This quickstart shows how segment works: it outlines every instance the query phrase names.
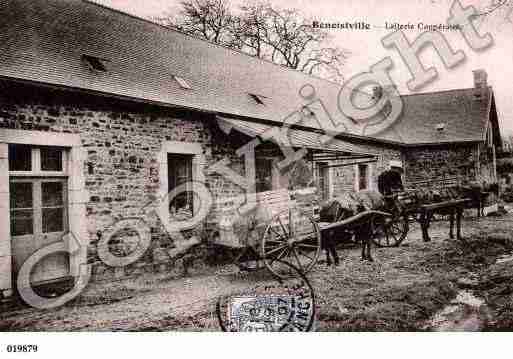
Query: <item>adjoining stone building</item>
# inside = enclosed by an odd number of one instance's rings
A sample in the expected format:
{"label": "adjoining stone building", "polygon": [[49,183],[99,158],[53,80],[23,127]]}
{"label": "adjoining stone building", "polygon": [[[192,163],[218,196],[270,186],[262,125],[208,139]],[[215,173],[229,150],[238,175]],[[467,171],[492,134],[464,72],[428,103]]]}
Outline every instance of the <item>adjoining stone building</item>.
{"label": "adjoining stone building", "polygon": [[[62,253],[45,258],[33,269],[32,280],[36,283],[77,275],[82,264],[93,265],[93,278],[109,279],[155,270],[155,265],[166,262],[166,252],[173,244],[165,233],[165,226],[175,220],[188,219],[198,206],[198,197],[187,193],[177,196],[168,208],[157,207],[156,202],[184,183],[204,184],[215,198],[234,196],[245,191],[212,169],[224,158],[234,172],[246,177],[244,160],[237,151],[258,134],[262,144],[255,149],[256,187],[258,192],[290,187],[290,181],[274,165],[284,158],[279,147],[262,138],[262,134],[306,109],[314,116],[329,116],[338,121],[347,120],[340,113],[337,100],[339,85],[239,53],[126,14],[85,1],[35,0],[31,1],[13,0],[0,5],[0,46],[0,292],[6,297],[12,295],[18,273],[25,260],[38,250],[53,243],[68,245],[66,233],[71,233],[85,244],[68,255]],[[308,149],[307,158],[313,167],[317,199],[332,197],[345,191],[376,187],[376,177],[388,167],[389,160],[401,160],[405,166],[405,183],[456,177],[472,180],[495,182],[495,147],[501,144],[494,98],[483,71],[477,71],[475,88],[402,96],[405,111],[392,127],[371,138],[342,133],[325,145],[319,139],[319,129],[307,126],[293,128],[292,133],[294,147]],[[97,242],[122,218],[141,218],[150,228],[150,247],[139,260],[122,269],[110,267],[98,258]],[[299,92],[306,85],[315,90],[314,96],[302,97]]]}

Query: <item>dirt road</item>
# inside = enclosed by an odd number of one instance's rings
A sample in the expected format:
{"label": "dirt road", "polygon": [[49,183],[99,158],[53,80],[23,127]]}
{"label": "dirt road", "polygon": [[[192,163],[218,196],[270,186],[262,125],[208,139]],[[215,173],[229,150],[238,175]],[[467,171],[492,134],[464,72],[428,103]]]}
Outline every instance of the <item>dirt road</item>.
{"label": "dirt road", "polygon": [[[398,248],[376,249],[374,263],[361,262],[358,248],[338,249],[343,261],[338,267],[328,267],[321,261],[308,276],[317,296],[317,330],[370,331],[410,330],[501,330],[513,328],[513,284],[513,261],[496,262],[498,258],[507,258],[513,249],[513,215],[507,215],[497,218],[469,219],[464,222],[463,233],[467,240],[466,244],[447,239],[447,224],[435,223],[432,230],[432,242],[422,243],[419,228],[413,228],[403,246]],[[155,275],[112,283],[94,283],[79,297],[61,308],[46,310],[19,308],[0,313],[0,331],[65,331],[198,330],[215,331],[219,329],[215,313],[215,303],[218,297],[249,285],[257,285],[242,274],[234,274],[231,267],[196,267],[190,277],[178,278],[168,275]],[[457,300],[462,290],[469,290],[483,303],[474,308],[460,307]],[[442,316],[445,310],[453,315]],[[446,309],[451,306],[458,309]],[[459,316],[453,313],[465,313]]]}

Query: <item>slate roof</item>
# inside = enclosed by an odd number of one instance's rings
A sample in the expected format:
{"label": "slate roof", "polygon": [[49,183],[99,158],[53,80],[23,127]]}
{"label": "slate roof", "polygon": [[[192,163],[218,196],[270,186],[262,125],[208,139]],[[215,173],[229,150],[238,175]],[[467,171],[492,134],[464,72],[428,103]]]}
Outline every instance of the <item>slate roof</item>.
{"label": "slate roof", "polygon": [[[406,144],[427,144],[449,142],[483,141],[489,118],[492,102],[494,103],[492,87],[481,90],[472,88],[406,95],[402,95],[403,105],[403,113],[392,126],[379,135],[379,138],[400,142]],[[439,124],[445,128],[441,131],[436,130]]]}
{"label": "slate roof", "polygon": [[[253,121],[271,121],[280,123],[308,102],[298,94],[303,85],[311,85],[315,90],[315,99],[322,99],[322,104],[335,121],[347,121],[337,107],[339,84],[324,80],[234,51],[124,13],[82,0],[2,0],[0,6],[0,77],[48,84],[162,105],[191,108],[223,115],[242,116]],[[408,96],[403,96],[405,107],[404,114],[391,129],[375,136],[376,140],[405,144],[427,143],[443,141],[482,141],[492,95],[491,88],[483,101],[474,101],[471,89]],[[103,58],[107,72],[92,72],[82,59],[83,54]],[[434,126],[440,122],[446,122],[447,128],[443,138],[439,138]],[[174,76],[178,76],[186,80],[192,89],[183,89]],[[258,95],[265,103],[259,104],[250,94]],[[312,105],[317,114],[320,103]]]}
{"label": "slate roof", "polygon": [[[323,135],[314,132],[295,129],[288,129],[284,134],[292,147],[315,149],[324,151],[339,152],[350,154],[369,155],[377,155],[365,148],[343,141],[332,138],[323,143],[322,141]],[[228,132],[233,128],[251,137],[261,136],[266,133],[269,134],[269,132],[274,126],[242,120],[218,117],[218,121],[225,126],[225,131]]]}

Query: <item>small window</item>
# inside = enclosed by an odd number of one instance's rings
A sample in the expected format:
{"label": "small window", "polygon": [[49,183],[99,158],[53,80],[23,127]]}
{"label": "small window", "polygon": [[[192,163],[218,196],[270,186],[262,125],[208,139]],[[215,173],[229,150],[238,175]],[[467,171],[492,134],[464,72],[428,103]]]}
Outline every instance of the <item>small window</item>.
{"label": "small window", "polygon": [[9,166],[9,171],[32,171],[32,149],[30,146],[22,145],[12,145],[12,144],[8,146]]}
{"label": "small window", "polygon": [[324,162],[316,162],[316,171],[317,187],[319,191],[322,200],[327,200],[329,197],[329,170],[328,163]]}
{"label": "small window", "polygon": [[96,71],[107,72],[107,68],[104,64],[104,62],[108,61],[106,59],[102,59],[98,57],[93,56],[84,54],[83,56],[82,54],[82,59],[89,67],[92,71]]}
{"label": "small window", "polygon": [[[180,185],[192,183],[192,155],[174,154],[168,154],[168,191],[170,192]],[[192,189],[181,193],[170,200],[169,209],[171,215],[182,220],[186,220],[193,217],[193,194]]]}
{"label": "small window", "polygon": [[272,169],[273,163],[271,159],[263,158],[258,158],[255,160],[256,180],[256,192],[263,192],[272,190]]}
{"label": "small window", "polygon": [[257,104],[261,105],[265,105],[264,100],[266,98],[265,96],[249,93],[249,95]]}
{"label": "small window", "polygon": [[192,88],[188,82],[183,78],[175,75],[174,77],[176,81],[177,81],[181,88],[186,89],[192,89]]}
{"label": "small window", "polygon": [[360,164],[358,165],[359,179],[358,177],[359,183],[359,190],[364,190],[368,189],[369,179],[368,169],[368,165],[366,164]]}

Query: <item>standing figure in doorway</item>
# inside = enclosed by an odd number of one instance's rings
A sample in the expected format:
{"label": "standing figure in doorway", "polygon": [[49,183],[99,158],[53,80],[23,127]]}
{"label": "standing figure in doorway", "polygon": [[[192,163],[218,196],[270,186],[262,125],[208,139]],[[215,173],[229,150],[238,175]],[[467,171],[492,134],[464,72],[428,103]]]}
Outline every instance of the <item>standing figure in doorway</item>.
{"label": "standing figure in doorway", "polygon": [[381,173],[378,177],[378,189],[381,194],[386,197],[392,195],[396,193],[404,190],[402,180],[402,176],[403,170],[401,161],[393,160],[389,162],[390,168]]}

